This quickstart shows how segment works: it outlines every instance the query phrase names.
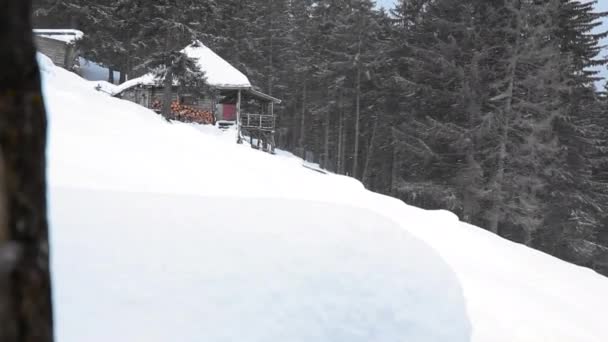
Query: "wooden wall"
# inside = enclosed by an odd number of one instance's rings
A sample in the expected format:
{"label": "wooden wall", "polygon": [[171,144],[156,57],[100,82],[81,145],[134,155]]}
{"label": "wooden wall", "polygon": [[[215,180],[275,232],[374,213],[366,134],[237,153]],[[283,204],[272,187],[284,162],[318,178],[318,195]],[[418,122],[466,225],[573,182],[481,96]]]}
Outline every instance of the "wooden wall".
{"label": "wooden wall", "polygon": [[77,64],[77,51],[74,45],[68,44],[64,42],[49,38],[39,36],[35,36],[34,39],[38,51],[47,56],[54,62],[54,64],[63,68],[70,70]]}
{"label": "wooden wall", "polygon": [[151,104],[150,97],[151,93],[150,89],[144,88],[135,87],[124,91],[120,96],[121,98],[138,104],[143,106],[147,108],[151,108]]}
{"label": "wooden wall", "polygon": [[[147,108],[152,108],[152,104],[157,100],[162,102],[163,94],[163,88],[154,88],[134,87],[123,92],[120,97],[124,99],[141,105]],[[209,97],[198,97],[195,104],[188,104],[188,106],[201,110],[213,113],[214,101]],[[172,96],[172,102],[177,101],[185,94],[180,94],[176,91],[173,91]]]}

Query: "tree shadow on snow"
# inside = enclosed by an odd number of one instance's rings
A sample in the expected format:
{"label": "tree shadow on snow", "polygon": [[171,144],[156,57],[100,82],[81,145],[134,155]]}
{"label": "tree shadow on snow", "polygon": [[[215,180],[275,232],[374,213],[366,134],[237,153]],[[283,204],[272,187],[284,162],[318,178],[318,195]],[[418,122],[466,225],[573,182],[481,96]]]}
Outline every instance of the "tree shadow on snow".
{"label": "tree shadow on snow", "polygon": [[[88,340],[93,334],[97,341],[116,340],[115,332],[119,330],[123,342],[143,336],[154,336],[152,340],[209,341],[328,341],[336,342],[403,341],[426,342],[436,341],[463,342],[471,340],[471,328],[461,287],[456,276],[436,252],[389,220],[370,211],[339,205],[294,200],[224,199],[177,195],[164,195],[60,189],[52,189],[51,213],[56,312],[64,340]],[[96,314],[82,315],[84,307]]]}

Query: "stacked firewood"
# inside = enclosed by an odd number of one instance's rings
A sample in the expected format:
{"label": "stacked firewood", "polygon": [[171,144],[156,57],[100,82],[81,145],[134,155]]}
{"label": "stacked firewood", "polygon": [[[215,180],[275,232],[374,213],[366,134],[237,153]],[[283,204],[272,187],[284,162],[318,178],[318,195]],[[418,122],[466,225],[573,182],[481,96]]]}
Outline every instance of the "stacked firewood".
{"label": "stacked firewood", "polygon": [[212,113],[208,111],[197,109],[189,106],[183,105],[177,102],[173,102],[171,105],[172,117],[173,119],[184,122],[191,122],[201,124],[214,124],[214,118]]}
{"label": "stacked firewood", "polygon": [[[214,118],[212,113],[208,111],[198,109],[188,106],[181,104],[177,101],[173,101],[171,105],[171,115],[169,119],[190,123],[207,124],[214,125]],[[162,108],[162,103],[156,99],[152,104],[152,108],[160,111]]]}

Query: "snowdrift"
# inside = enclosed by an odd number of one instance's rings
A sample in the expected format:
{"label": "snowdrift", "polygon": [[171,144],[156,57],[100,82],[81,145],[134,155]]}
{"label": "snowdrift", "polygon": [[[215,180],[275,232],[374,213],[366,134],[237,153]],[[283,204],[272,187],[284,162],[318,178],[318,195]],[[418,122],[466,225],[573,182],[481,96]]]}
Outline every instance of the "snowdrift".
{"label": "snowdrift", "polygon": [[463,224],[452,213],[425,211],[365,190],[360,183],[350,178],[315,172],[302,166],[302,161],[282,151],[276,157],[235,143],[235,132],[221,132],[213,127],[168,123],[147,109],[94,91],[89,83],[54,65],[45,57],[39,56],[50,123],[49,167],[52,263],[57,336],[60,341],[415,341],[505,341],[608,341],[608,331],[602,317],[608,312],[608,280],[589,270],[568,264],[541,253],[493,236],[482,229]]}

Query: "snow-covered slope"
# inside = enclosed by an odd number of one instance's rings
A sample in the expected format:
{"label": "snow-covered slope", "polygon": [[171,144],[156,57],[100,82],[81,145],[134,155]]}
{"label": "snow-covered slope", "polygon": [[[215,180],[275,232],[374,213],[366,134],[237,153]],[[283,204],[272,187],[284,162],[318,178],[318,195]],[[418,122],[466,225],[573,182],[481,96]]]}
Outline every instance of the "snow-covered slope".
{"label": "snow-covered slope", "polygon": [[214,128],[166,122],[150,111],[92,90],[89,83],[53,65],[40,56],[50,122],[49,167],[53,279],[58,341],[76,341],[450,341],[512,342],[517,341],[608,341],[608,329],[602,319],[608,311],[608,280],[587,269],[580,268],[494,236],[481,229],[463,224],[452,213],[425,211],[405,205],[398,200],[368,192],[354,179],[311,171],[288,152],[273,156],[234,143],[234,132],[220,132]]}

